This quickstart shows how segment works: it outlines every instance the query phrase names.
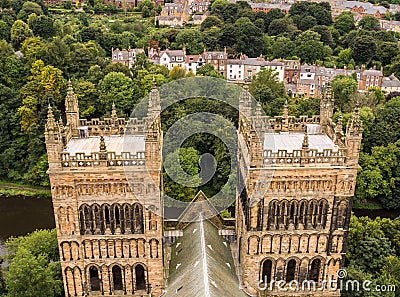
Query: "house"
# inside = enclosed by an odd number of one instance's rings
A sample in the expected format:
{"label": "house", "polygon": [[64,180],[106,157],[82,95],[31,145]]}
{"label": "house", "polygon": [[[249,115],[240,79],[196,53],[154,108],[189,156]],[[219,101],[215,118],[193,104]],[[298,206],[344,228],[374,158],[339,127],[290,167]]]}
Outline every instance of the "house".
{"label": "house", "polygon": [[185,47],[181,50],[171,50],[167,49],[163,51],[160,51],[159,58],[159,64],[166,66],[170,71],[174,66],[178,66],[184,68],[185,68],[185,63],[186,49]]}
{"label": "house", "polygon": [[184,67],[187,73],[191,72],[190,71],[194,74],[198,73],[197,72],[197,69],[201,67],[205,64],[205,61],[202,55],[198,54],[200,55],[186,55],[185,58],[185,67]]}
{"label": "house", "polygon": [[205,48],[202,56],[206,63],[213,65],[214,69],[218,71],[220,73],[225,77],[226,77],[227,71],[227,62],[228,56],[227,51],[225,46],[224,51],[207,51]]}
{"label": "house", "polygon": [[400,91],[400,81],[393,73],[391,76],[387,77],[385,77],[382,79],[381,90],[385,92],[386,93],[399,93]]}
{"label": "house", "polygon": [[132,49],[129,47],[126,51],[125,49],[119,50],[118,48],[114,50],[113,48],[112,51],[112,63],[120,63],[130,68],[134,65],[136,58],[136,56],[140,53],[144,53],[144,49],[142,48],[138,48]]}

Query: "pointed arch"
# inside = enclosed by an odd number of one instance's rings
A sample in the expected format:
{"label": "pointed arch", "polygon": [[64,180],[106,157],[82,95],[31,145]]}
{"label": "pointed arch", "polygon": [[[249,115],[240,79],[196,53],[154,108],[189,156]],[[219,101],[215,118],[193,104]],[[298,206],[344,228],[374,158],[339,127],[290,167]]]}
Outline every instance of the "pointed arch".
{"label": "pointed arch", "polygon": [[297,263],[295,259],[291,259],[287,262],[286,269],[286,273],[285,278],[286,282],[290,282],[294,280],[295,280],[296,272]]}
{"label": "pointed arch", "polygon": [[98,267],[94,265],[91,265],[88,270],[89,274],[89,278],[90,288],[91,291],[101,291],[101,285],[100,272]]}
{"label": "pointed arch", "polygon": [[264,283],[270,283],[272,279],[273,263],[271,259],[265,259],[261,264],[261,268],[260,281]]}
{"label": "pointed arch", "polygon": [[145,267],[141,264],[137,264],[135,267],[135,284],[136,290],[146,290],[146,271]]}
{"label": "pointed arch", "polygon": [[114,265],[112,268],[112,277],[113,289],[119,291],[123,290],[123,276],[121,267],[118,265]]}
{"label": "pointed arch", "polygon": [[144,225],[143,210],[143,206],[138,203],[134,203],[132,207],[133,211],[133,224],[132,229],[134,234],[143,234],[144,232]]}

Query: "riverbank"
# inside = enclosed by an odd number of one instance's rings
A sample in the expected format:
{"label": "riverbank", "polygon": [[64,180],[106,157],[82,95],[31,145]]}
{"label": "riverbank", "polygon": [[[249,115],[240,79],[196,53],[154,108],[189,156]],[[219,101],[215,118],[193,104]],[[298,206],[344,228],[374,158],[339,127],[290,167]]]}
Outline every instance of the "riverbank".
{"label": "riverbank", "polygon": [[19,196],[30,197],[35,197],[37,198],[42,197],[51,198],[51,192],[49,188],[36,186],[27,185],[5,181],[0,181],[0,198],[5,197]]}

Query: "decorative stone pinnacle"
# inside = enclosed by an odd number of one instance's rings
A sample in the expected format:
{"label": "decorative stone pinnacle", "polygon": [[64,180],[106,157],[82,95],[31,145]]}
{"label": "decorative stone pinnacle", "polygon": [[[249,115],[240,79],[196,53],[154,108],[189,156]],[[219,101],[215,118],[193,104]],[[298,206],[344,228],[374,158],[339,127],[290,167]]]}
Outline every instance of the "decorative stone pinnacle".
{"label": "decorative stone pinnacle", "polygon": [[106,146],[105,141],[103,135],[101,135],[100,138],[100,152],[106,152]]}
{"label": "decorative stone pinnacle", "polygon": [[309,138],[307,130],[307,127],[306,130],[304,134],[304,137],[302,145],[302,149],[305,150],[309,148]]}
{"label": "decorative stone pinnacle", "polygon": [[288,102],[286,99],[284,106],[283,112],[283,116],[284,118],[288,118]]}

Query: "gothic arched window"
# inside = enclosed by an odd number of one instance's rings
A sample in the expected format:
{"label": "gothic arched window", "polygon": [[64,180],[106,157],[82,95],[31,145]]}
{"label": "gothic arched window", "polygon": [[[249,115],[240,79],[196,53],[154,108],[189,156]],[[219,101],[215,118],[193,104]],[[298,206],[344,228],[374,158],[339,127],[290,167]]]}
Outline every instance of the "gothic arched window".
{"label": "gothic arched window", "polygon": [[287,265],[286,276],[286,282],[289,282],[294,280],[295,278],[296,265],[296,261],[294,259],[290,259]]}
{"label": "gothic arched window", "polygon": [[311,267],[308,275],[308,279],[313,281],[318,282],[319,276],[320,271],[321,261],[320,259],[314,259],[311,264]]}
{"label": "gothic arched window", "polygon": [[140,264],[137,264],[135,268],[136,288],[138,290],[145,290],[146,288],[146,284],[145,271],[144,267]]}
{"label": "gothic arched window", "polygon": [[143,207],[139,204],[134,204],[133,209],[134,214],[133,215],[133,226],[132,233],[138,234],[142,234],[144,233],[143,216]]}
{"label": "gothic arched window", "polygon": [[117,265],[113,266],[112,268],[113,286],[114,290],[123,290],[122,276],[122,272],[120,267]]}
{"label": "gothic arched window", "polygon": [[272,274],[272,261],[270,260],[266,260],[263,262],[262,269],[262,275],[261,281],[265,283],[270,283]]}
{"label": "gothic arched window", "polygon": [[99,273],[98,269],[94,266],[92,266],[89,268],[90,284],[91,291],[100,291],[100,284],[101,282],[99,277]]}

